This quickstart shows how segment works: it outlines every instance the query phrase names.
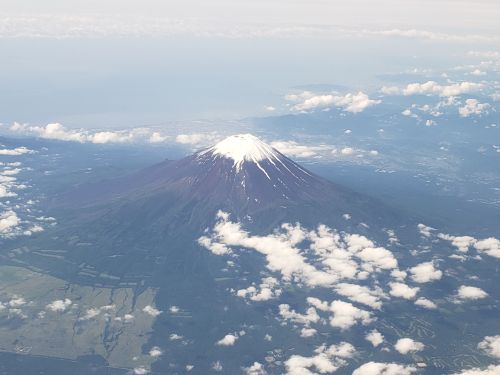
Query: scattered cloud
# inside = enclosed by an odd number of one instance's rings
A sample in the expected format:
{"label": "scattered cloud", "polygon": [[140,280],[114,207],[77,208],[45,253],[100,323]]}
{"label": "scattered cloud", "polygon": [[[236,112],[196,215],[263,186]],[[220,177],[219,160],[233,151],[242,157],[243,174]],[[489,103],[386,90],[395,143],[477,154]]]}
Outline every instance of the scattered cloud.
{"label": "scattered cloud", "polygon": [[451,244],[457,248],[460,252],[464,253],[468,252],[472,245],[479,253],[484,253],[492,257],[500,258],[500,240],[494,237],[490,237],[485,239],[479,240],[473,237],[469,236],[454,236],[447,234],[439,233],[437,238],[451,242]]}
{"label": "scattered cloud", "polygon": [[19,155],[30,154],[34,153],[35,151],[29,149],[23,146],[22,147],[18,147],[13,149],[0,149],[0,155],[19,156]]}
{"label": "scattered cloud", "polygon": [[86,313],[77,320],[84,321],[93,319],[97,317],[102,313],[107,313],[108,311],[115,310],[116,306],[114,305],[106,305],[99,307],[95,307],[87,309]]}
{"label": "scattered cloud", "polygon": [[433,231],[437,230],[436,229],[425,225],[421,223],[416,227],[418,227],[420,234],[425,237],[431,237]]}
{"label": "scattered cloud", "polygon": [[464,370],[459,373],[451,374],[454,375],[496,375],[500,374],[500,365],[491,365],[487,367],[482,369],[480,368],[475,368]]}
{"label": "scattered cloud", "polygon": [[400,338],[394,346],[395,350],[402,354],[407,354],[411,352],[414,352],[421,351],[426,347],[420,342],[412,340],[414,339],[408,338]]}
{"label": "scattered cloud", "polygon": [[467,99],[464,106],[459,108],[458,110],[461,117],[468,117],[472,115],[481,115],[485,113],[487,113],[488,109],[491,107],[490,104],[486,103],[481,103],[476,99]]}
{"label": "scattered cloud", "polygon": [[419,283],[426,283],[437,280],[441,279],[443,272],[437,269],[436,269],[433,262],[426,262],[417,265],[409,269],[412,276],[411,276],[413,281]]}
{"label": "scattered cloud", "polygon": [[193,133],[189,134],[180,134],[176,136],[175,141],[178,143],[186,145],[193,145],[208,144],[216,141],[218,138],[215,134],[197,133]]}
{"label": "scattered cloud", "polygon": [[489,336],[485,337],[483,341],[482,341],[478,344],[478,348],[484,351],[489,355],[496,358],[500,359],[500,335],[496,335],[498,336]]}
{"label": "scattered cloud", "polygon": [[234,334],[228,334],[223,337],[223,338],[218,341],[217,341],[216,345],[221,346],[233,346],[239,338],[238,335]]}
{"label": "scattered cloud", "polygon": [[437,305],[432,301],[426,298],[422,297],[420,297],[415,301],[415,305],[426,308],[427,309],[436,309],[437,307]]}
{"label": "scattered cloud", "polygon": [[488,295],[485,291],[477,287],[461,285],[458,291],[457,295],[459,299],[464,300],[476,300],[486,298]]}
{"label": "scattered cloud", "polygon": [[355,370],[351,375],[409,375],[416,372],[417,370],[415,367],[393,363],[387,363],[369,362],[364,364]]}
{"label": "scattered cloud", "polygon": [[349,298],[351,301],[366,305],[374,309],[379,309],[382,307],[382,303],[381,299],[386,297],[382,290],[379,288],[373,290],[365,286],[355,284],[345,283],[340,283],[335,286],[335,291],[340,295]]}
{"label": "scattered cloud", "polygon": [[150,349],[149,354],[151,357],[156,358],[160,357],[163,353],[163,351],[157,346],[155,346]]}
{"label": "scattered cloud", "polygon": [[357,351],[355,349],[351,344],[344,342],[339,343],[341,344],[328,346],[323,345],[315,349],[313,356],[309,357],[298,355],[294,355],[285,361],[286,373],[288,375],[299,375],[321,373],[321,374],[334,372],[347,364],[347,360],[353,357]]}
{"label": "scattered cloud", "polygon": [[145,313],[151,316],[156,317],[162,313],[163,312],[159,310],[150,305],[147,305],[141,310]]}
{"label": "scattered cloud", "polygon": [[[402,88],[394,86],[388,87],[384,87],[380,90],[384,93],[394,95],[398,94],[406,96],[417,95],[435,95],[443,97],[454,97],[473,92],[477,92],[484,88],[484,85],[480,83],[466,81],[457,83],[446,84],[442,85],[434,81],[428,81],[423,83],[411,83]],[[404,114],[408,116],[412,114],[409,112]]]}
{"label": "scattered cloud", "polygon": [[470,236],[452,236],[448,234],[439,233],[438,238],[449,241],[451,242],[453,246],[457,247],[459,251],[464,253],[468,252],[470,246],[471,246],[476,243],[476,239]]}
{"label": "scattered cloud", "polygon": [[46,306],[48,310],[55,312],[63,312],[67,310],[72,304],[72,301],[67,298],[63,300],[56,300]]}
{"label": "scattered cloud", "polygon": [[384,336],[379,332],[375,329],[371,331],[365,336],[365,339],[371,343],[374,347],[378,347],[380,345],[384,342]]}
{"label": "scattered cloud", "polygon": [[133,369],[133,374],[136,375],[145,375],[149,373],[150,371],[144,367],[142,366],[141,366]]}
{"label": "scattered cloud", "polygon": [[[355,234],[347,234],[341,235],[322,224],[314,231],[305,230],[299,225],[283,224],[280,231],[265,236],[251,235],[243,230],[240,223],[230,221],[229,214],[220,211],[217,215],[217,221],[212,230],[198,240],[198,243],[217,255],[223,255],[232,253],[231,248],[243,247],[254,250],[264,255],[267,261],[267,267],[270,271],[279,272],[284,281],[303,282],[312,287],[316,286],[331,287],[337,282],[343,279],[364,279],[371,273],[397,269],[398,263],[394,256],[389,250],[377,246],[366,237]],[[315,256],[321,267],[311,262],[299,245],[307,239],[310,243],[311,254]],[[380,292],[369,292],[372,299],[369,303],[373,305],[373,297]]]}
{"label": "scattered cloud", "polygon": [[340,328],[342,330],[348,329],[358,323],[362,323],[364,325],[368,324],[374,320],[372,317],[370,312],[360,309],[350,303],[339,300],[334,300],[329,304],[316,298],[310,297],[306,300],[316,308],[322,311],[327,311],[332,313],[329,320],[332,327]]}
{"label": "scattered cloud", "polygon": [[370,40],[384,38],[412,39],[440,43],[464,43],[468,44],[491,43],[498,43],[500,39],[496,34],[449,33],[414,27],[406,28],[376,28],[354,27],[346,25],[312,25],[308,23],[286,23],[277,25],[272,23],[251,23],[245,22],[231,23],[211,22],[201,17],[164,17],[141,14],[122,14],[113,16],[105,14],[94,14],[90,17],[76,14],[7,14],[0,18],[0,38],[32,38],[37,39],[50,38],[63,39],[74,38],[149,37],[182,37],[186,36],[200,38],[237,39],[255,39],[308,38],[360,40]]}
{"label": "scattered cloud", "polygon": [[390,295],[406,299],[414,299],[419,290],[418,286],[413,288],[403,283],[397,282],[392,282],[390,283],[389,284],[391,289],[390,290]]}
{"label": "scattered cloud", "polygon": [[21,222],[21,221],[17,215],[16,212],[9,210],[10,211],[5,211],[1,213],[0,214],[0,234],[6,235],[7,234],[11,234],[18,226]]}
{"label": "scattered cloud", "polygon": [[278,279],[271,277],[267,277],[262,280],[261,284],[257,287],[253,285],[245,289],[241,289],[236,292],[236,296],[244,298],[248,298],[253,301],[265,301],[276,298],[280,296],[282,291],[278,288],[279,284]]}
{"label": "scattered cloud", "polygon": [[313,110],[319,108],[335,107],[342,108],[345,112],[358,113],[362,112],[367,108],[381,103],[381,100],[374,100],[369,98],[368,95],[360,91],[356,94],[349,93],[344,95],[332,94],[317,94],[307,91],[305,91],[300,94],[290,94],[285,97],[286,100],[297,103],[290,108],[294,111],[300,112]]}
{"label": "scattered cloud", "polygon": [[104,144],[113,143],[128,143],[141,141],[146,142],[157,143],[163,137],[165,141],[169,138],[147,128],[136,128],[127,130],[105,131],[93,131],[82,129],[69,129],[59,123],[50,123],[44,126],[34,126],[26,124],[14,123],[9,129],[10,132],[25,135],[36,136],[41,138],[65,141],[84,143]]}
{"label": "scattered cloud", "polygon": [[286,320],[289,320],[295,323],[302,324],[308,326],[312,323],[316,323],[320,321],[320,317],[317,313],[316,309],[313,307],[308,308],[305,314],[301,314],[290,308],[289,304],[279,304],[279,313],[282,318]]}
{"label": "scattered cloud", "polygon": [[270,143],[271,146],[279,151],[284,154],[288,156],[300,158],[304,158],[317,157],[321,153],[326,151],[330,151],[334,146],[324,145],[302,145],[294,141],[275,141]]}
{"label": "scattered cloud", "polygon": [[244,371],[246,375],[266,375],[267,373],[265,370],[264,366],[262,364],[258,362],[254,362],[250,367],[246,368],[244,368]]}
{"label": "scattered cloud", "polygon": [[496,238],[492,237],[489,238],[481,240],[478,240],[474,245],[475,249],[479,251],[479,252],[483,252],[490,256],[497,258],[500,258],[500,240]]}

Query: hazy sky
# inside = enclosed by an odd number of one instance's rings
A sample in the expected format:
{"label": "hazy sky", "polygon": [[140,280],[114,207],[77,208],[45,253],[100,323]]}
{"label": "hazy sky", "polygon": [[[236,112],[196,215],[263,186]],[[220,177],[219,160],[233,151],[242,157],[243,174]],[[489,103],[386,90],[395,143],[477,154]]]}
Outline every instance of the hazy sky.
{"label": "hazy sky", "polygon": [[500,43],[500,2],[493,0],[457,1],[435,0],[331,1],[307,0],[233,0],[229,1],[99,0],[1,0],[0,5],[0,46],[2,53],[0,64],[0,104],[1,122],[36,122],[59,121],[71,126],[101,127],[158,123],[178,119],[211,118],[235,118],[263,114],[265,106],[277,106],[287,92],[297,86],[316,84],[344,85],[347,89],[369,91],[378,85],[380,75],[400,73],[417,68],[449,67],[460,64],[469,50],[498,50]]}
{"label": "hazy sky", "polygon": [[[111,23],[114,17],[123,16],[136,18],[143,17],[157,17],[181,20],[196,20],[202,23],[223,28],[244,24],[267,26],[298,25],[324,26],[331,25],[385,29],[396,27],[426,29],[445,32],[450,31],[459,32],[494,33],[500,30],[498,19],[500,12],[500,2],[493,0],[453,0],[384,0],[380,1],[364,0],[339,1],[333,0],[250,0],[212,1],[192,0],[175,1],[153,0],[75,0],[71,1],[59,0],[3,0],[0,4],[0,12],[3,17],[8,16],[32,15],[90,17],[98,15],[107,16]],[[143,24],[146,28],[148,20],[143,19]],[[38,25],[47,29],[51,25]]]}

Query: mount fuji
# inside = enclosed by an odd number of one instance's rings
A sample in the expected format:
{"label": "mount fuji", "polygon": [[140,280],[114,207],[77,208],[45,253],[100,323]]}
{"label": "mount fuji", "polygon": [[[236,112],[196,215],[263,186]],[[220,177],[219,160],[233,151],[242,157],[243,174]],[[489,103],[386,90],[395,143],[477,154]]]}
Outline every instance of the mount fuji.
{"label": "mount fuji", "polygon": [[395,221],[397,215],[379,202],[318,176],[304,168],[250,133],[231,136],[208,148],[176,161],[165,161],[127,176],[90,185],[84,185],[58,198],[55,204],[56,208],[77,208],[94,219],[105,210],[107,216],[113,211],[122,211],[147,212],[147,218],[156,229],[156,223],[162,222],[171,228],[187,225],[201,229],[209,225],[217,210],[225,210],[258,229],[266,229],[283,221],[296,221],[316,223],[320,221],[345,225],[344,214],[355,215],[361,221],[366,220]]}

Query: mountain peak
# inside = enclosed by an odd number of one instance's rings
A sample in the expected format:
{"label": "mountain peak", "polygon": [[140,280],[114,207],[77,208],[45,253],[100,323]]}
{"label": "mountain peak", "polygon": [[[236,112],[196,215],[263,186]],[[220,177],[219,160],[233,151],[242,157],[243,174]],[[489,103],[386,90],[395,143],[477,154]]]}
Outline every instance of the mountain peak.
{"label": "mountain peak", "polygon": [[269,160],[278,159],[278,154],[276,150],[258,138],[251,134],[240,134],[236,135],[233,135],[226,138],[204,152],[205,153],[211,153],[212,155],[232,159],[235,167],[238,171],[244,162],[248,161],[256,163],[263,160]]}

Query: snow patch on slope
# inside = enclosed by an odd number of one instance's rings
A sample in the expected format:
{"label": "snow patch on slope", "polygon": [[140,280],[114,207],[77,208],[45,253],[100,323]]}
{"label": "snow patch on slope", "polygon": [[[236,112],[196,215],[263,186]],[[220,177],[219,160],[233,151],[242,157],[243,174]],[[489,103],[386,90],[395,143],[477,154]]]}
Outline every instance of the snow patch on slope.
{"label": "snow patch on slope", "polygon": [[212,153],[212,155],[232,159],[237,170],[239,170],[245,161],[249,161],[258,164],[258,161],[278,159],[279,155],[276,150],[256,137],[250,134],[238,134],[226,138],[212,147],[205,151],[205,153]]}

